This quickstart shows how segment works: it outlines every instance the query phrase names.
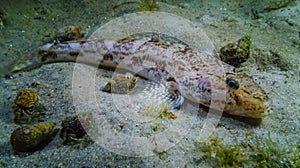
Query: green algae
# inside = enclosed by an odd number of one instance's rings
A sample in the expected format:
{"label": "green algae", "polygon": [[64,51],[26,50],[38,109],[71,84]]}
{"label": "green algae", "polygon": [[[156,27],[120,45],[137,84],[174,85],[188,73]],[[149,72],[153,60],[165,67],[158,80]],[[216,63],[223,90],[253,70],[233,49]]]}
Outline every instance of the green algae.
{"label": "green algae", "polygon": [[252,47],[252,43],[250,35],[246,35],[238,41],[238,44],[243,53],[243,55],[248,55],[249,58],[249,54]]}
{"label": "green algae", "polygon": [[289,5],[293,2],[295,1],[292,0],[271,0],[268,5],[266,9],[265,7],[265,11],[269,12],[270,11],[280,9],[288,6]]}
{"label": "green algae", "polygon": [[165,118],[168,119],[176,119],[177,117],[177,115],[172,112],[168,110],[167,106],[164,106],[162,110],[160,112],[158,118],[165,119]]}
{"label": "green algae", "polygon": [[200,142],[200,147],[203,154],[201,159],[205,160],[208,163],[213,166],[220,167],[246,167],[250,165],[250,167],[282,168],[283,167],[300,167],[300,145],[293,149],[288,149],[281,146],[277,143],[273,141],[269,133],[267,137],[260,137],[256,134],[252,132],[246,134],[245,140],[239,142],[236,140],[234,144],[228,145],[223,145],[223,139],[218,137],[213,137],[207,142]]}
{"label": "green algae", "polygon": [[143,0],[139,3],[139,7],[141,11],[155,11],[159,9],[159,6],[156,0]]}
{"label": "green algae", "polygon": [[162,103],[160,107],[158,107],[155,103],[151,103],[148,107],[147,106],[143,113],[149,116],[151,116],[155,117],[155,116],[157,113],[158,112],[157,118],[162,119],[176,119],[177,117],[177,115],[172,112],[168,110],[167,103]]}
{"label": "green algae", "polygon": [[238,143],[228,146],[223,145],[221,140],[224,140],[217,137],[212,137],[208,143],[204,142],[200,142],[201,144],[202,152],[204,152],[203,157],[203,159],[210,163],[211,165],[219,167],[241,167],[247,160],[246,161],[246,156],[243,150],[244,149],[240,147]]}
{"label": "green algae", "polygon": [[120,7],[120,6],[132,4],[137,4],[139,8],[140,11],[155,11],[159,9],[160,7],[157,2],[156,0],[142,0],[140,1],[129,1],[123,2],[119,4],[114,5],[113,8],[114,9],[116,9]]}

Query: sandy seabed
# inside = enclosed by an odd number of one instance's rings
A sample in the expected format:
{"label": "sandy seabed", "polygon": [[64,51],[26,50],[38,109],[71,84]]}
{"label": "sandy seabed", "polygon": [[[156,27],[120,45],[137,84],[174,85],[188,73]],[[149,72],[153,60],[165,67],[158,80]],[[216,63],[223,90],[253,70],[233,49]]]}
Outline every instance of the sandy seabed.
{"label": "sandy seabed", "polygon": [[[296,2],[278,9],[271,9],[268,1],[251,3],[232,1],[221,2],[217,1],[196,1],[186,2],[177,0],[167,1],[159,2],[160,7],[159,11],[171,13],[187,19],[196,24],[200,24],[217,49],[230,42],[234,42],[246,34],[250,34],[253,45],[251,52],[251,58],[243,69],[252,75],[267,93],[272,101],[273,113],[265,118],[258,127],[227,117],[222,117],[214,133],[224,139],[224,144],[232,144],[235,139],[243,140],[247,132],[252,131],[261,137],[265,137],[269,132],[272,140],[278,143],[280,147],[293,148],[297,146],[300,140],[300,114],[300,85],[300,54],[299,50],[300,40],[300,11],[299,13],[300,3]],[[89,140],[85,140],[81,143],[74,145],[63,145],[61,139],[57,136],[43,149],[30,154],[20,155],[15,155],[9,141],[11,132],[20,125],[13,123],[12,103],[18,91],[27,88],[34,90],[39,94],[40,102],[46,109],[46,114],[41,120],[55,122],[59,125],[65,117],[76,115],[72,94],[72,79],[74,67],[74,63],[54,63],[26,72],[13,74],[11,79],[1,77],[0,130],[0,167],[123,167],[196,167],[212,167],[204,161],[200,163],[201,153],[195,144],[199,139],[199,131],[202,127],[206,117],[203,113],[196,115],[187,133],[177,142],[165,151],[147,157],[125,156],[117,154],[108,149]],[[63,2],[54,0],[44,1],[26,1],[6,0],[0,2],[0,8],[4,11],[3,24],[0,30],[0,56],[2,69],[6,68],[8,64],[20,58],[29,51],[47,42],[52,41],[55,33],[63,30],[65,26],[76,25],[81,26],[85,32],[85,38],[92,34],[95,30],[109,21],[125,14],[139,11],[138,5],[131,3],[114,8],[118,1],[74,0],[68,0]],[[115,108],[110,94],[99,91],[112,76],[113,72],[100,69],[96,72],[97,83],[96,92],[99,108],[104,111],[100,115],[108,115],[107,119],[117,125],[126,123],[123,132],[147,137],[154,132],[144,130],[152,130],[155,124],[140,125],[134,122],[128,124],[122,120],[122,114]],[[160,120],[159,123],[162,129],[168,128],[172,122],[168,120]],[[137,144],[130,144],[133,148]]]}

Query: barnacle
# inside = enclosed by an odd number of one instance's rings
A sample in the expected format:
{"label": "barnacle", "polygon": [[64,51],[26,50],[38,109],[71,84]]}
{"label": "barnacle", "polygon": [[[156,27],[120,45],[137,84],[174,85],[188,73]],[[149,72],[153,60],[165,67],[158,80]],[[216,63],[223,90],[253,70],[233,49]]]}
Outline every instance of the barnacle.
{"label": "barnacle", "polygon": [[13,131],[10,138],[10,142],[15,152],[33,152],[41,149],[44,147],[51,141],[58,131],[59,130],[55,127],[55,123],[51,122],[45,122],[43,123],[38,123],[31,126],[28,125],[22,126],[18,128]]}
{"label": "barnacle", "polygon": [[76,117],[68,117],[63,120],[61,125],[62,127],[62,128],[59,135],[61,139],[63,139],[64,142],[62,143],[67,144],[71,144],[78,141],[81,138],[86,134],[86,132],[82,126],[79,120],[78,116],[74,116]]}
{"label": "barnacle", "polygon": [[22,90],[17,94],[17,95],[14,101],[13,111],[14,113],[14,121],[17,123],[22,123],[31,122],[33,118],[36,118],[40,116],[43,112],[43,106],[38,104],[38,96],[36,92],[32,90],[26,89]]}

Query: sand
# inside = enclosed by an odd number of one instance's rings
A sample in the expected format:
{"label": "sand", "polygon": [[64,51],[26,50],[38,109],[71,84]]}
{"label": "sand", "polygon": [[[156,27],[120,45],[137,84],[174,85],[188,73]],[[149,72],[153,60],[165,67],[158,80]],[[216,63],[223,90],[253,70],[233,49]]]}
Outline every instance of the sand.
{"label": "sand", "polygon": [[[300,108],[300,74],[299,29],[300,25],[299,2],[295,2],[279,9],[273,9],[268,1],[254,2],[224,1],[194,1],[188,2],[172,0],[160,2],[160,11],[167,12],[189,20],[194,23],[200,25],[217,49],[231,42],[235,42],[246,34],[251,35],[253,46],[250,59],[243,68],[246,72],[251,74],[266,92],[272,101],[273,113],[263,119],[260,125],[256,126],[228,117],[221,118],[213,134],[224,138],[224,144],[234,144],[234,139],[243,140],[246,133],[252,131],[261,137],[266,137],[269,132],[272,139],[282,147],[294,148],[300,140],[300,118],[299,114]],[[198,108],[186,113],[193,116],[187,121],[190,125],[187,132],[175,132],[168,137],[171,143],[165,148],[151,149],[149,156],[140,157],[130,152],[118,154],[111,146],[100,145],[87,138],[75,145],[63,145],[61,140],[58,136],[42,150],[27,154],[15,155],[9,142],[11,132],[20,125],[13,123],[12,104],[18,91],[28,88],[36,91],[40,98],[39,102],[46,107],[46,115],[40,120],[56,122],[58,126],[65,117],[76,115],[76,109],[73,104],[72,87],[72,79],[75,63],[53,63],[30,71],[13,74],[11,79],[1,77],[0,130],[0,167],[141,167],[197,167],[201,166],[211,167],[205,160],[200,163],[201,153],[195,144],[200,140],[200,131],[207,116],[201,108],[199,113],[194,113]],[[96,30],[109,21],[125,14],[139,11],[137,4],[125,4],[113,10],[113,5],[120,3],[116,1],[105,1],[87,0],[77,1],[73,0],[63,1],[25,1],[8,0],[0,2],[0,7],[5,13],[0,31],[0,50],[1,68],[6,69],[7,65],[23,56],[31,50],[47,42],[52,42],[55,32],[63,31],[64,27],[73,25],[82,27],[86,39]],[[154,133],[152,129],[156,124],[160,125],[162,130],[169,128],[174,121],[169,119],[164,119],[143,125],[138,122],[128,122],[114,105],[111,94],[99,91],[112,76],[113,72],[100,69],[96,72],[97,84],[96,88],[99,108],[107,120],[116,125],[124,124],[123,131],[129,135],[136,135],[148,137]],[[127,144],[128,150],[134,147],[138,144]],[[157,143],[164,142],[157,139]],[[142,145],[141,150],[145,149]]]}

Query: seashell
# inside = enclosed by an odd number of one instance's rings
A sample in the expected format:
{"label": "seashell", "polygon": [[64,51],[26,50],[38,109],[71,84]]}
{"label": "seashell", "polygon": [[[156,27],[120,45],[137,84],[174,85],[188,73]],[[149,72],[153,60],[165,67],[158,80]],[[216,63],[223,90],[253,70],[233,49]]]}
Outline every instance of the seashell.
{"label": "seashell", "polygon": [[117,75],[115,76],[110,80],[108,82],[104,87],[102,90],[103,91],[110,93],[123,94],[127,94],[131,92],[135,88],[137,80],[137,78],[132,75],[133,74],[128,73],[125,75]]}
{"label": "seashell", "polygon": [[10,138],[10,142],[14,151],[19,152],[34,152],[41,149],[47,145],[53,138],[56,134],[57,134],[58,130],[55,126],[55,123],[51,122],[45,122],[43,123],[38,123],[30,126],[28,125],[22,126],[18,128],[13,131]]}
{"label": "seashell", "polygon": [[68,117],[63,120],[61,125],[62,127],[61,131],[60,132],[60,138],[64,140],[64,144],[69,144],[77,141],[81,138],[86,134],[86,132],[82,126],[79,120],[78,116],[74,116],[76,117]]}

